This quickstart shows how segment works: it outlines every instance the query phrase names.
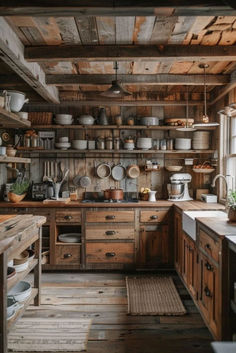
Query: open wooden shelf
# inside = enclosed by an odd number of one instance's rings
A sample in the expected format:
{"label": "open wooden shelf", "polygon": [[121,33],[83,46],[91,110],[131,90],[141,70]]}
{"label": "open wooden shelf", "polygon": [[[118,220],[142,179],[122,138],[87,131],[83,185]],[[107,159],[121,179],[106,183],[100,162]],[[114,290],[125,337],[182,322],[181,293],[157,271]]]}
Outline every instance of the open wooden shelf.
{"label": "open wooden shelf", "polygon": [[15,324],[17,320],[21,317],[28,306],[33,300],[37,295],[38,293],[38,289],[36,288],[32,288],[32,291],[30,296],[22,303],[23,305],[23,307],[17,311],[13,318],[9,320],[8,319],[7,326],[8,330]]}
{"label": "open wooden shelf", "polygon": [[[146,130],[144,129],[153,130],[176,130],[182,126],[156,126],[136,125],[119,125],[121,126],[113,125],[79,125],[75,124],[71,125],[58,125],[54,124],[56,125],[33,125],[32,128],[37,129],[80,129],[85,130],[83,129],[96,130],[112,129],[115,130]],[[197,130],[214,130],[217,128],[213,126],[214,127],[199,127],[195,129]]]}
{"label": "open wooden shelf", "polygon": [[0,163],[31,163],[31,162],[30,158],[15,157],[1,156],[0,157]]}
{"label": "open wooden shelf", "polygon": [[215,152],[215,150],[104,150],[81,150],[71,149],[65,150],[53,149],[51,150],[34,150],[36,151],[21,150],[21,152],[27,153],[48,154],[52,153],[55,154],[84,154],[88,155],[93,154],[206,154],[206,153],[210,154]]}
{"label": "open wooden shelf", "polygon": [[34,268],[38,263],[38,259],[33,259],[29,264],[28,268],[24,271],[16,273],[16,275],[8,280],[7,281],[7,290],[9,291],[15,285],[20,281],[24,279]]}
{"label": "open wooden shelf", "polygon": [[10,112],[6,111],[5,109],[0,107],[0,126],[6,128],[28,128],[31,126],[31,122],[28,120],[20,118],[17,114]]}

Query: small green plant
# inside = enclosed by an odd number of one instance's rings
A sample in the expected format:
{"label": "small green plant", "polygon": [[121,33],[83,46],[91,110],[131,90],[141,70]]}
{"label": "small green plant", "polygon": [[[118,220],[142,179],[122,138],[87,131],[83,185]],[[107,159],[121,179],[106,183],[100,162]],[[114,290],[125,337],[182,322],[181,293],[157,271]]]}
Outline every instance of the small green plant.
{"label": "small green plant", "polygon": [[228,206],[233,209],[236,210],[236,191],[230,190],[230,191],[228,195]]}
{"label": "small green plant", "polygon": [[11,192],[17,195],[21,195],[27,192],[29,187],[30,183],[27,179],[27,182],[26,180],[22,182],[17,182],[17,181],[13,184],[10,190],[10,192]]}

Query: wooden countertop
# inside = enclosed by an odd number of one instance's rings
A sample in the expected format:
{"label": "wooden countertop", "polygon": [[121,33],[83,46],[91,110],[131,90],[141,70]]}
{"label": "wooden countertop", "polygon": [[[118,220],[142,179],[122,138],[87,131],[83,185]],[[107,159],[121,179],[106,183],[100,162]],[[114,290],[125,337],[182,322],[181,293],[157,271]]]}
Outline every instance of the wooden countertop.
{"label": "wooden countertop", "polygon": [[[224,209],[223,205],[216,203],[207,203],[199,201],[191,201],[175,202],[164,200],[159,200],[155,202],[141,201],[137,203],[101,203],[84,203],[80,201],[72,201],[66,204],[63,203],[60,205],[57,204],[56,208],[71,208],[69,207],[76,208],[136,208],[161,207],[172,207],[174,204],[180,211],[195,210],[217,210]],[[4,202],[0,202],[0,207],[19,208],[28,208],[33,207],[38,208],[36,207],[45,208],[55,208],[55,204],[45,204],[40,201],[22,201],[19,203]]]}
{"label": "wooden countertop", "polygon": [[1,254],[10,247],[13,243],[16,237],[20,235],[22,232],[31,227],[39,227],[46,222],[46,217],[42,216],[24,215],[1,215],[0,218],[0,254]]}
{"label": "wooden countertop", "polygon": [[228,222],[228,217],[226,213],[224,214],[223,214],[221,218],[217,218],[215,217],[209,218],[205,217],[197,218],[198,223],[199,222],[210,229],[219,236],[221,237],[230,236],[235,236],[236,238],[236,223],[232,223]]}

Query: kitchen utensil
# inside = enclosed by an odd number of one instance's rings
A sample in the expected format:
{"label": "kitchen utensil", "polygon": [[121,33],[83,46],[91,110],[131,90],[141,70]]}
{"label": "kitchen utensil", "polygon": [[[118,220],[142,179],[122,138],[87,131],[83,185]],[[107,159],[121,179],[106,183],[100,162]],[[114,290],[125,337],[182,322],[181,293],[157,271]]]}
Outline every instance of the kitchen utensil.
{"label": "kitchen utensil", "polygon": [[10,106],[10,111],[15,112],[19,112],[22,108],[24,104],[30,102],[28,101],[30,100],[25,98],[25,94],[22,92],[11,90],[7,90],[7,96],[10,97],[9,108]]}
{"label": "kitchen utensil", "polygon": [[152,148],[152,138],[143,137],[139,137],[137,140],[137,147],[140,149],[147,150]]}
{"label": "kitchen utensil", "polygon": [[135,179],[135,178],[139,177],[140,173],[140,169],[138,165],[132,164],[133,165],[129,165],[126,169],[126,173],[129,178]]}
{"label": "kitchen utensil", "polygon": [[63,177],[63,174],[61,166],[61,162],[59,162],[58,165],[58,176],[57,174],[58,178],[58,182],[62,182],[61,181]]}
{"label": "kitchen utensil", "polygon": [[111,137],[107,137],[106,139],[105,146],[107,150],[112,150],[113,148],[113,138]]}
{"label": "kitchen utensil", "polygon": [[181,171],[183,167],[181,166],[165,166],[165,169],[168,171],[173,172],[177,172]]}
{"label": "kitchen utensil", "polygon": [[134,142],[124,142],[124,149],[129,150],[134,150],[135,146]]}
{"label": "kitchen utensil", "polygon": [[156,202],[156,191],[151,191],[153,190],[149,191],[148,195],[149,193],[149,196],[148,201],[151,202]]}
{"label": "kitchen utensil", "polygon": [[77,187],[81,186],[80,185],[79,181],[81,177],[82,176],[76,175],[73,179],[73,184]]}
{"label": "kitchen utensil", "polygon": [[159,118],[157,117],[141,117],[140,121],[141,125],[152,126],[158,126],[159,124]]}
{"label": "kitchen utensil", "polygon": [[43,182],[46,182],[47,180],[46,167],[47,169],[47,163],[45,160],[43,163]]}
{"label": "kitchen utensil", "polygon": [[58,236],[58,240],[64,243],[80,243],[81,241],[81,234],[79,233],[63,233],[65,234],[61,234]]}
{"label": "kitchen utensil", "polygon": [[78,123],[82,125],[93,125],[95,121],[94,117],[93,117],[90,115],[81,115],[81,116],[77,118]]}
{"label": "kitchen utensil", "polygon": [[109,199],[116,200],[123,200],[123,198],[124,194],[123,189],[109,189]]}
{"label": "kitchen utensil", "polygon": [[56,124],[63,125],[71,125],[73,121],[72,115],[68,114],[56,114],[55,121]]}
{"label": "kitchen utensil", "polygon": [[82,188],[85,188],[89,186],[90,184],[91,186],[91,181],[90,177],[86,176],[81,176],[79,180],[79,183]]}
{"label": "kitchen utensil", "polygon": [[54,190],[54,199],[57,200],[59,199],[59,194],[61,186],[61,182],[59,183],[55,183],[53,184]]}
{"label": "kitchen utensil", "polygon": [[20,281],[8,292],[8,296],[13,296],[16,301],[21,302],[25,301],[31,294],[32,289],[30,283],[29,283],[25,281]]}
{"label": "kitchen utensil", "polygon": [[184,189],[184,185],[183,183],[179,183],[177,184],[167,184],[167,187],[169,195],[179,196],[183,194]]}
{"label": "kitchen utensil", "polygon": [[175,149],[178,150],[187,150],[191,149],[191,139],[189,138],[176,138],[175,141]]}
{"label": "kitchen utensil", "polygon": [[107,163],[103,163],[99,164],[96,168],[96,173],[99,178],[106,178],[110,176],[111,174],[111,168],[109,164]]}
{"label": "kitchen utensil", "polygon": [[104,198],[105,200],[109,200],[110,198],[110,190],[112,189],[108,189],[104,190]]}
{"label": "kitchen utensil", "polygon": [[98,124],[103,125],[108,125],[108,119],[107,117],[105,108],[100,108],[98,120]]}
{"label": "kitchen utensil", "polygon": [[120,164],[113,166],[112,171],[111,169],[111,174],[114,180],[119,181],[123,180],[125,178],[126,174],[126,169]]}
{"label": "kitchen utensil", "polygon": [[101,150],[105,149],[105,141],[104,137],[98,137],[97,140],[97,149]]}
{"label": "kitchen utensil", "polygon": [[87,149],[87,140],[72,140],[72,148],[79,150],[83,150]]}
{"label": "kitchen utensil", "polygon": [[27,258],[27,261],[21,264],[17,265],[13,265],[13,266],[17,273],[20,272],[21,272],[25,271],[28,267],[29,260]]}

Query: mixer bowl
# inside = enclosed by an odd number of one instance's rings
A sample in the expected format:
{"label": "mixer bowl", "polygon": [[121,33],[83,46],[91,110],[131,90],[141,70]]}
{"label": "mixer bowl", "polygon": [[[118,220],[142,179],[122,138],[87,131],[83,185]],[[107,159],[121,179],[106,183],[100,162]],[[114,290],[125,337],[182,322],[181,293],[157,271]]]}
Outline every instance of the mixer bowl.
{"label": "mixer bowl", "polygon": [[182,183],[173,183],[171,184],[167,184],[167,188],[169,196],[181,196],[183,194],[184,190],[184,184]]}

